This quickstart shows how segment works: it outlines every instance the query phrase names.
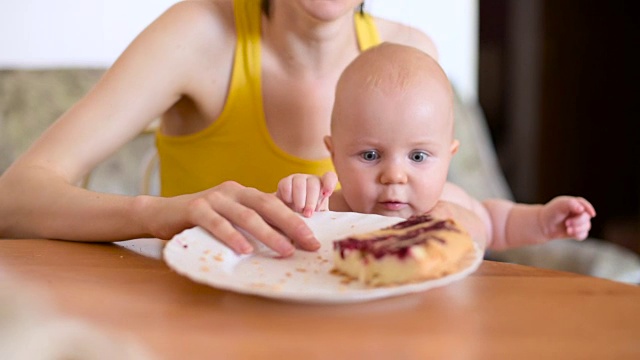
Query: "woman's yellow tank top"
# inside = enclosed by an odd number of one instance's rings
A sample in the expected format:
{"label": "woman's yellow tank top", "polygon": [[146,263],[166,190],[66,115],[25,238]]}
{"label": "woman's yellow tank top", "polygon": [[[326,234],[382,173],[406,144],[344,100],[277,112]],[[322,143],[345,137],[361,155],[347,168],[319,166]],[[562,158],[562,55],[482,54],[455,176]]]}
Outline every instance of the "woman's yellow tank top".
{"label": "woman's yellow tank top", "polygon": [[[261,58],[260,27],[261,15],[260,0],[235,0],[234,5],[237,39],[234,61],[228,96],[221,115],[207,128],[197,133],[184,136],[169,136],[157,131],[156,144],[160,161],[160,183],[162,196],[173,196],[201,191],[229,180],[267,192],[275,192],[280,179],[294,173],[307,173],[320,175],[334,169],[330,158],[319,160],[307,160],[293,156],[280,149],[270,137],[265,121],[261,88]],[[372,18],[368,15],[356,14],[354,19],[359,45],[361,51],[380,42],[379,36]]]}

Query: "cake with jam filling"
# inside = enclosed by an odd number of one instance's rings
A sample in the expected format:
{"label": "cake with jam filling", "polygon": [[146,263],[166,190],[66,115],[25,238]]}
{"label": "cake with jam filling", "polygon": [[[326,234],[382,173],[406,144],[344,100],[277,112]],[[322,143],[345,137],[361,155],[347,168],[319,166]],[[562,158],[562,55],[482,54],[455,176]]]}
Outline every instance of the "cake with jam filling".
{"label": "cake with jam filling", "polygon": [[460,270],[462,260],[474,251],[473,241],[468,233],[452,219],[436,219],[428,215],[418,215],[394,225],[375,231],[350,236],[333,242],[334,262],[333,272],[362,282],[370,286],[396,285],[438,278]]}

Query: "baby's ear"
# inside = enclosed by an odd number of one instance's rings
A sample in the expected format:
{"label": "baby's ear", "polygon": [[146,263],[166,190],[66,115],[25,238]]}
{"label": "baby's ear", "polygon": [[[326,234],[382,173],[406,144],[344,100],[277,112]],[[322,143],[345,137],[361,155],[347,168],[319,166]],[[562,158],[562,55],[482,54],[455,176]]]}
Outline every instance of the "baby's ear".
{"label": "baby's ear", "polygon": [[330,153],[330,154],[332,158],[334,157],[334,153],[333,148],[332,139],[330,135],[326,135],[323,139],[325,146]]}
{"label": "baby's ear", "polygon": [[450,151],[451,149],[451,154],[454,155],[456,154],[459,148],[460,143],[459,140],[455,139],[454,139],[451,144]]}

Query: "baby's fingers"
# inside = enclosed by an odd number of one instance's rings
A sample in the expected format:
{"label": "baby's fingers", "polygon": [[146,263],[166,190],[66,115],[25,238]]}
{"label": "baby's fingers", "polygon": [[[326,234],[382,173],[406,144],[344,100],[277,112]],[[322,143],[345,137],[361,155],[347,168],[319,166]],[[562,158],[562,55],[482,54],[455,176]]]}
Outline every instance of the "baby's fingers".
{"label": "baby's fingers", "polygon": [[582,207],[585,212],[591,217],[595,217],[596,213],[595,209],[591,203],[587,200],[581,197],[577,197],[576,200]]}
{"label": "baby's fingers", "polygon": [[276,196],[287,205],[291,205],[293,202],[293,179],[295,175],[291,175],[279,181]]}
{"label": "baby's fingers", "polygon": [[332,194],[335,189],[337,185],[338,181],[337,175],[333,172],[326,172],[322,177],[322,191],[321,196],[324,198],[328,197]]}
{"label": "baby's fingers", "polygon": [[567,235],[578,240],[583,240],[587,238],[589,233],[590,227],[591,226],[582,226],[584,227],[572,228],[567,228]]}
{"label": "baby's fingers", "polygon": [[579,240],[584,240],[588,235],[589,231],[591,228],[590,214],[589,216],[586,212],[576,217],[570,218],[565,221],[565,224],[567,235],[574,237]]}
{"label": "baby's fingers", "polygon": [[308,192],[308,188],[307,184],[310,177],[308,176],[299,175],[293,177],[292,188],[292,209],[297,212],[304,214],[304,211],[307,204]]}
{"label": "baby's fingers", "polygon": [[320,179],[316,177],[309,177],[306,182],[306,193],[305,206],[302,213],[305,217],[311,217],[318,206],[319,202],[321,201],[320,197],[321,189]]}
{"label": "baby's fingers", "polygon": [[332,172],[327,172],[322,176],[321,181],[322,183],[321,187],[319,200],[315,209],[317,211],[324,211],[329,209],[329,198],[333,193],[336,187],[338,182],[337,175]]}

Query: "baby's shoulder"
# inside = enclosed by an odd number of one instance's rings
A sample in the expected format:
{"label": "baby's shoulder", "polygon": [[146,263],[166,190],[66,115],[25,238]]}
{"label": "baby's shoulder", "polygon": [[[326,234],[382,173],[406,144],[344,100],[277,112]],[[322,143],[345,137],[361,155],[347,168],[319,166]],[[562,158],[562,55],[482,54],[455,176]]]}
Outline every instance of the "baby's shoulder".
{"label": "baby's shoulder", "polygon": [[469,208],[472,198],[464,189],[457,185],[450,182],[446,182],[441,193],[440,200],[452,202]]}

